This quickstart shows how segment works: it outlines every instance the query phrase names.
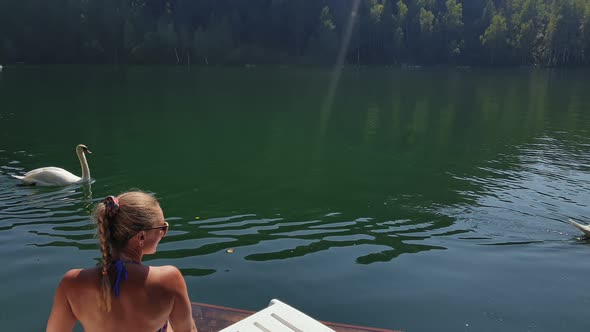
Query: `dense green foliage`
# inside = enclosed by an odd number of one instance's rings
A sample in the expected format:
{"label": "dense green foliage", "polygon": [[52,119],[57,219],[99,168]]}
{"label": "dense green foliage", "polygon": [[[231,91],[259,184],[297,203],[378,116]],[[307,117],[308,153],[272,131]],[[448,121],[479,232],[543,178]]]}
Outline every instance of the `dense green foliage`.
{"label": "dense green foliage", "polygon": [[335,63],[340,51],[345,52],[345,61],[350,64],[441,63],[460,64],[523,65],[590,65],[590,0],[52,0],[0,1],[0,63],[110,63],[199,64],[290,63],[325,64]]}

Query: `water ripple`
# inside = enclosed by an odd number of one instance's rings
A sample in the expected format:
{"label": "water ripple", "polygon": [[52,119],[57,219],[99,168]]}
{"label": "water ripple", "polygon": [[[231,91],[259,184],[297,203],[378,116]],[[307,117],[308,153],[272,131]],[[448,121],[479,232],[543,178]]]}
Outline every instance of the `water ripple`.
{"label": "water ripple", "polygon": [[[471,184],[475,190],[464,190],[459,193],[470,200],[475,200],[474,204],[448,212],[456,214],[459,219],[467,220],[471,226],[485,237],[505,238],[517,236],[521,239],[497,243],[535,243],[541,241],[554,239],[565,230],[575,235],[575,231],[565,224],[568,218],[586,219],[590,194],[590,138],[575,136],[575,140],[566,132],[555,132],[550,135],[540,136],[530,143],[515,147],[513,153],[501,155],[478,168],[479,172],[465,176],[453,175],[454,178]],[[497,235],[500,228],[504,235]]]}
{"label": "water ripple", "polygon": [[[182,216],[169,217],[172,226],[158,253],[149,259],[179,259],[220,254],[231,248],[248,261],[266,261],[302,257],[335,248],[362,245],[374,248],[374,252],[356,257],[355,261],[360,264],[387,262],[402,254],[447,249],[435,238],[454,237],[473,240],[482,239],[485,245],[530,244],[555,238],[564,216],[582,217],[590,183],[587,173],[590,159],[590,142],[581,137],[577,138],[580,144],[566,143],[554,137],[542,136],[529,144],[516,147],[514,152],[502,154],[478,167],[476,172],[466,175],[447,173],[450,178],[470,186],[455,191],[468,203],[449,207],[427,199],[418,193],[386,196],[384,204],[394,219],[385,215],[355,216],[343,211],[332,211],[291,215],[292,211],[279,211],[271,216],[255,212],[214,216],[193,221]],[[73,247],[83,250],[96,250],[95,229],[88,216],[95,202],[90,189],[83,186],[52,189],[14,186],[14,181],[6,180],[0,189],[0,231],[8,232],[22,227],[40,239],[29,244],[40,247]],[[208,275],[213,269],[186,270],[195,275]],[[532,227],[538,227],[540,220],[545,220],[541,227],[547,232],[531,232]],[[456,219],[466,220],[468,224],[456,223]],[[10,171],[19,171],[17,167],[9,166]]]}
{"label": "water ripple", "polygon": [[[357,263],[364,264],[388,261],[404,253],[446,248],[422,243],[418,244],[407,241],[424,240],[432,237],[449,236],[463,233],[467,230],[453,228],[453,219],[442,215],[425,212],[420,217],[412,219],[382,220],[370,217],[347,218],[347,214],[342,212],[331,212],[322,214],[308,220],[299,220],[287,217],[273,218],[264,218],[253,213],[212,218],[178,224],[178,227],[187,232],[181,236],[174,236],[167,239],[166,248],[175,248],[161,254],[166,257],[178,259],[188,257],[215,254],[230,249],[241,252],[247,248],[251,248],[243,258],[252,261],[265,261],[300,257],[339,247],[345,247],[366,244],[374,247],[379,251],[356,258]],[[209,241],[199,245],[194,242],[196,239]],[[286,245],[292,240],[298,240],[291,246]],[[217,238],[217,242],[210,242],[210,238]],[[280,242],[279,246],[268,244]],[[390,249],[377,249],[385,246]]]}

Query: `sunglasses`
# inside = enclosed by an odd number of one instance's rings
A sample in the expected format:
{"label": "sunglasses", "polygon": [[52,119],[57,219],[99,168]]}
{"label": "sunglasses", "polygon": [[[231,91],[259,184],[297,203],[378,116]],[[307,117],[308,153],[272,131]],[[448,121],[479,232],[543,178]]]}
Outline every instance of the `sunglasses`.
{"label": "sunglasses", "polygon": [[164,232],[164,237],[166,236],[169,226],[168,222],[165,222],[165,225],[153,227],[140,229],[139,231],[132,235],[127,238],[130,239],[136,235],[141,231],[144,231],[158,229]]}

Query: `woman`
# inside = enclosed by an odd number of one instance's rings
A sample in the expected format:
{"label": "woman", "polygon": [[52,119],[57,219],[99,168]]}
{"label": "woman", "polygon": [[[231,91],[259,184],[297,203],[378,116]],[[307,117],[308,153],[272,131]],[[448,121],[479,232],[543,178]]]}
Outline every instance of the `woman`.
{"label": "woman", "polygon": [[143,255],[156,253],[156,246],[169,229],[158,202],[153,196],[142,192],[126,192],[117,197],[109,196],[96,207],[94,215],[97,225],[103,264],[94,268],[70,270],[65,274],[57,288],[51,313],[47,325],[47,332],[72,331],[77,320],[80,322],[86,332],[101,331],[149,332],[160,331],[197,332],[191,313],[191,306],[185,282],[179,270],[173,266],[149,267],[141,263]]}

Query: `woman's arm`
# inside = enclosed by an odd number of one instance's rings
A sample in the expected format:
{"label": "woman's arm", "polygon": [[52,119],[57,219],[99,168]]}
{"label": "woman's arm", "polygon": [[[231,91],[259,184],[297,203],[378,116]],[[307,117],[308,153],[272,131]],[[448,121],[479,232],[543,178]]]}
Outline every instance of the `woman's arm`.
{"label": "woman's arm", "polygon": [[176,268],[172,267],[168,279],[172,286],[173,284],[175,294],[174,303],[170,317],[170,322],[175,332],[198,332],[192,317],[192,306],[189,298],[185,281],[180,271]]}
{"label": "woman's arm", "polygon": [[71,270],[66,273],[57,287],[54,299],[53,307],[47,323],[46,332],[57,332],[72,331],[77,320],[73,313],[67,297],[67,291],[71,284],[71,283],[76,277],[80,270]]}

